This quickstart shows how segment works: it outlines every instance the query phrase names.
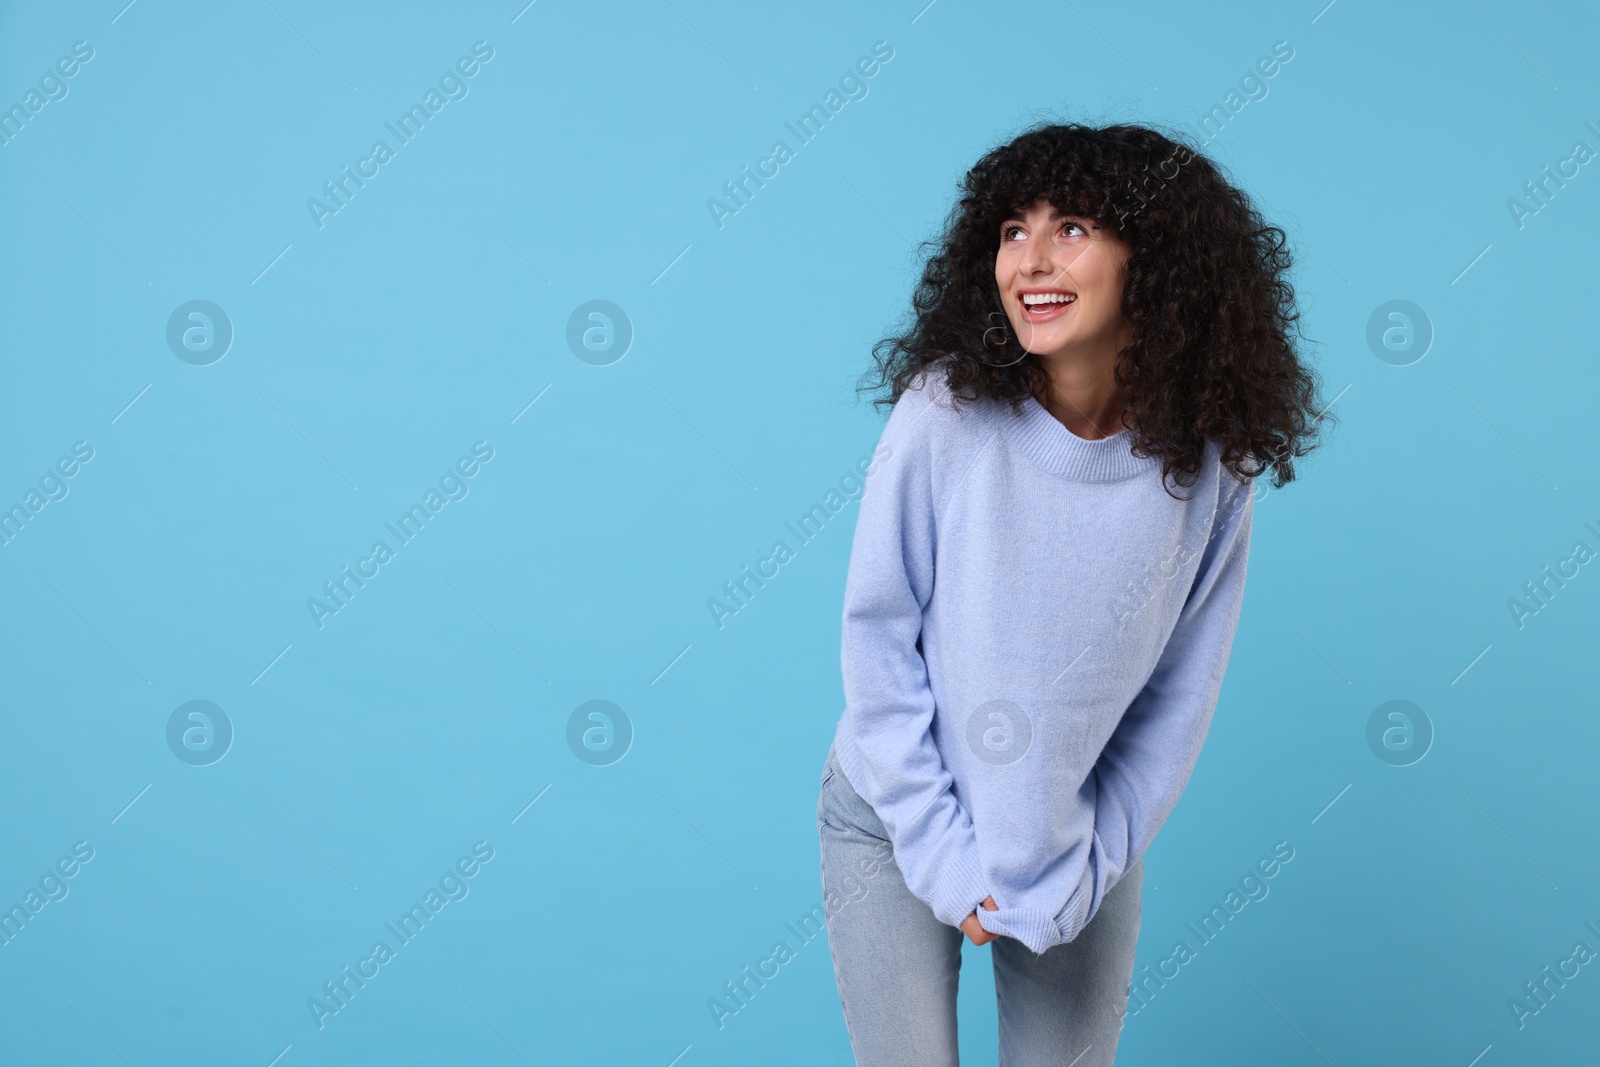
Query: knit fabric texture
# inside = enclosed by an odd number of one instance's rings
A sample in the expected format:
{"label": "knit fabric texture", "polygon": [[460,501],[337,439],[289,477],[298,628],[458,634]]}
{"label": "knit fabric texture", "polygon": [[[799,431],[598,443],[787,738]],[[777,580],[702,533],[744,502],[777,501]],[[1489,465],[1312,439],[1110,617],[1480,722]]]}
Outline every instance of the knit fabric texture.
{"label": "knit fabric texture", "polygon": [[[943,922],[957,926],[975,910],[985,931],[1015,938],[1037,953],[1077,937],[1121,875],[1146,852],[1192,774],[1217,703],[1242,603],[1254,496],[1253,483],[1226,470],[1211,439],[1196,484],[1164,491],[1158,458],[1134,456],[1127,429],[1095,441],[1078,437],[1031,397],[1016,414],[1007,402],[982,398],[955,408],[940,361],[925,369],[895,403],[869,470],[852,543],[843,613],[841,658],[846,705],[833,740],[839,766],[885,825],[907,886]],[[992,894],[998,911],[979,907]]]}

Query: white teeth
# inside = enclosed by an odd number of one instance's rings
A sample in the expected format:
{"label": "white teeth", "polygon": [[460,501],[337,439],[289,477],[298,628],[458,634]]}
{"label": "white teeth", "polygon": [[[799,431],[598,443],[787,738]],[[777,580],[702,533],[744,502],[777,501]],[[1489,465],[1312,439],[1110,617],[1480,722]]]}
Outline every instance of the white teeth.
{"label": "white teeth", "polygon": [[1069,294],[1051,293],[1047,294],[1024,294],[1021,299],[1025,305],[1030,307],[1046,303],[1070,303],[1076,300],[1076,296]]}

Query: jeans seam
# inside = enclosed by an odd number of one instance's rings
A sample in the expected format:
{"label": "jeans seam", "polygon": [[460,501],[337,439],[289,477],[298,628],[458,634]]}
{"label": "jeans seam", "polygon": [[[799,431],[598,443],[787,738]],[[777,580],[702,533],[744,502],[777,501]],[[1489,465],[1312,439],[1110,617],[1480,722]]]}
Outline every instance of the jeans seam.
{"label": "jeans seam", "polygon": [[[840,961],[834,951],[831,935],[831,924],[825,921],[825,927],[830,935],[827,940],[842,1012],[846,1026],[848,1039],[851,1045],[853,1059],[859,1059],[859,1051],[855,1043],[856,1029],[852,1023],[848,1000],[844,994],[846,982],[841,969]],[[827,864],[826,860],[827,846],[821,839],[822,833],[826,830],[819,811],[819,865],[825,902],[828,894]],[[833,775],[831,770],[824,783]]]}

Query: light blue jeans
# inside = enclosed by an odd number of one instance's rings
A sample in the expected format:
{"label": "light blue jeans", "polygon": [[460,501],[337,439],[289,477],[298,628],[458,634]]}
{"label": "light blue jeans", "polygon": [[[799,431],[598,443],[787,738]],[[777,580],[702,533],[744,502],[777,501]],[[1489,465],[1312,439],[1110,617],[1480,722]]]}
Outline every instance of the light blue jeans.
{"label": "light blue jeans", "polygon": [[[894,859],[886,828],[841,771],[831,746],[821,780],[817,812],[824,893],[837,903],[827,922],[828,939],[847,1027],[858,1067],[958,1067],[957,992],[964,933],[936,918],[930,908],[910,892]],[[1114,886],[1078,938],[1037,955],[1012,937],[990,940],[998,1005],[999,1067],[1108,1067],[1112,1064],[1129,993],[1141,913],[1142,858]]]}

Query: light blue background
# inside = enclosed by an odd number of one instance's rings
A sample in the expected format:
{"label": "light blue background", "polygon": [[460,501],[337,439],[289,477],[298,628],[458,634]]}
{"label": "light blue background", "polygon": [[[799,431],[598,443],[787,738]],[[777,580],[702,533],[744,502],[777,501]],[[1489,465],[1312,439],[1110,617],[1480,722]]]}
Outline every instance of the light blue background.
{"label": "light blue background", "polygon": [[[1593,287],[1600,179],[1589,165],[1519,229],[1506,202],[1600,126],[1595,14],[1575,4],[1105,4],[563,4],[96,3],[5,6],[0,21],[0,102],[9,107],[81,39],[95,56],[0,152],[1,505],[11,506],[80,439],[95,455],[0,553],[5,616],[0,904],[10,907],[80,839],[95,855],[0,953],[0,1062],[20,1064],[843,1064],[850,1053],[825,942],[800,945],[784,927],[819,903],[815,789],[840,708],[839,615],[853,503],[720,630],[706,607],[873,447],[885,417],[852,392],[871,345],[905,314],[918,240],[934,235],[966,166],[1036,118],[1194,122],[1282,39],[1295,55],[1207,148],[1292,236],[1306,335],[1340,425],[1293,486],[1259,493],[1243,617],[1213,730],[1191,785],[1149,854],[1139,966],[1155,966],[1278,840],[1295,858],[1125,1026],[1118,1063],[1543,1064],[1573,1062],[1596,1043],[1600,964],[1589,964],[1519,1030],[1507,1002],[1600,926],[1596,804],[1596,568],[1589,565],[1519,630],[1506,602],[1600,526]],[[478,840],[495,849],[469,888],[319,1031],[306,1005]],[[480,439],[495,458],[320,631],[305,605]],[[480,39],[495,58],[321,230],[305,206]],[[722,229],[705,203],[759,158],[879,40],[894,59]],[[166,746],[167,717],[194,698],[225,708],[237,734],[221,762],[191,767]],[[224,359],[193,367],[166,347],[167,317],[192,298],[224,307],[236,334]],[[1437,734],[1421,762],[1391,767],[1365,741],[1372,711],[1393,698],[1420,704]],[[621,305],[637,333],[625,358],[594,367],[566,346],[568,316],[595,298]],[[1424,359],[1395,367],[1367,347],[1368,316],[1393,298],[1420,304],[1437,334]],[[625,759],[596,768],[567,747],[568,717],[594,698],[619,704],[636,733]],[[996,1024],[987,950],[967,946],[960,1015],[966,1061],[993,1063]],[[706,1004],[782,938],[797,954],[720,1030]]]}

